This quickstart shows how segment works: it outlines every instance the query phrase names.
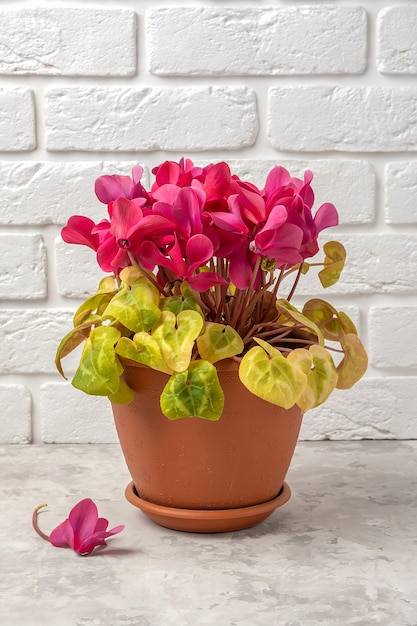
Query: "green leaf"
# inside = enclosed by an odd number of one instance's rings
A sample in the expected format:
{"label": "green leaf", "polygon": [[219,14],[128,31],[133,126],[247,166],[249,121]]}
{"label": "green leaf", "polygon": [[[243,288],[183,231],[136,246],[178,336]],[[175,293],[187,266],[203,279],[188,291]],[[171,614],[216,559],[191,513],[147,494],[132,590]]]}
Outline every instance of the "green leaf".
{"label": "green leaf", "polygon": [[101,326],[92,330],[82,353],[79,365],[72,382],[73,386],[91,395],[110,396],[118,392],[120,383],[120,376],[123,371],[121,364],[115,353],[115,346],[121,335],[117,329],[107,326]]}
{"label": "green leaf", "polygon": [[323,335],[320,329],[315,322],[305,315],[304,312],[302,313],[294,306],[285,299],[278,299],[276,305],[276,307],[279,312],[285,319],[281,322],[286,326],[290,326],[297,325],[300,330],[304,330],[315,335],[320,346],[323,345],[324,341]]}
{"label": "green leaf", "polygon": [[260,339],[256,339],[262,347],[258,346],[251,348],[242,359],[239,369],[239,376],[242,383],[255,395],[271,403],[287,409],[295,405],[306,387],[307,381],[307,376],[299,367],[295,366],[284,357],[281,352]]}
{"label": "green leaf", "polygon": [[297,349],[291,352],[287,357],[290,362],[301,369],[307,375],[307,384],[305,389],[297,401],[297,403],[304,412],[321,404],[328,398],[336,386],[338,375],[332,357],[325,348],[317,345],[313,345],[308,350],[304,349]]}
{"label": "green leaf", "polygon": [[358,335],[358,333],[355,325],[348,315],[344,312],[342,311],[338,311],[337,315],[338,317],[338,321],[345,334],[353,334]]}
{"label": "green leaf", "polygon": [[66,378],[63,371],[61,360],[64,358],[80,345],[81,343],[87,339],[90,332],[91,327],[96,324],[101,323],[101,316],[91,315],[87,321],[72,329],[64,336],[59,345],[56,353],[55,364],[58,371],[64,378]]}
{"label": "green leaf", "polygon": [[98,291],[84,302],[77,310],[74,315],[73,322],[74,326],[78,326],[86,321],[90,318],[90,314],[94,312],[94,311],[99,312],[100,307],[104,304],[107,305],[117,290],[115,286],[115,281],[113,277],[107,276],[100,281]]}
{"label": "green leaf", "polygon": [[222,359],[230,358],[244,351],[244,344],[242,339],[235,329],[230,326],[212,322],[206,322],[204,333],[197,338],[197,345],[201,358],[210,362],[214,363]]}
{"label": "green leaf", "polygon": [[150,330],[158,320],[161,314],[160,310],[158,306],[159,300],[159,294],[156,288],[145,279],[141,279],[131,284],[123,284],[119,291],[112,299],[106,308],[103,314],[103,318],[113,318],[118,321],[133,332],[146,331]]}
{"label": "green leaf", "polygon": [[337,311],[331,304],[321,299],[315,298],[306,302],[303,308],[303,314],[317,324],[320,328],[325,339],[332,341],[340,341],[345,334],[358,334],[355,325],[346,313]]}
{"label": "green leaf", "polygon": [[270,272],[274,272],[276,268],[276,259],[271,259],[267,256],[266,256],[262,258],[261,269],[264,271]]}
{"label": "green leaf", "polygon": [[162,357],[161,351],[158,342],[146,332],[139,332],[134,335],[133,340],[123,337],[119,341],[116,347],[116,353],[125,358],[147,366],[151,368],[165,373],[172,374],[173,370],[167,366]]}
{"label": "green leaf", "polygon": [[183,311],[192,310],[197,312],[204,318],[201,307],[196,301],[193,296],[172,296],[163,299],[160,306],[161,311],[170,311],[176,315],[177,315]]}
{"label": "green leaf", "polygon": [[122,283],[127,286],[130,286],[136,282],[144,281],[147,282],[145,277],[143,273],[142,273],[140,269],[134,266],[129,266],[122,269],[119,275]]}
{"label": "green leaf", "polygon": [[203,325],[203,321],[201,315],[195,311],[188,310],[182,312],[177,316],[173,313],[169,311],[163,311],[160,318],[152,330],[152,336],[157,342],[160,348],[163,360],[167,366],[176,372],[184,372],[188,367],[190,362],[195,340],[199,335]]}
{"label": "green leaf", "polygon": [[364,346],[358,337],[354,334],[346,334],[340,342],[345,355],[337,367],[338,377],[336,387],[339,389],[349,389],[365,374],[368,364],[368,358]]}
{"label": "green leaf", "polygon": [[134,392],[124,381],[120,380],[119,388],[115,394],[111,394],[108,396],[110,401],[114,404],[129,404],[134,398]]}
{"label": "green leaf", "polygon": [[318,274],[318,276],[323,287],[326,288],[338,282],[340,276],[345,264],[346,256],[346,251],[344,247],[340,242],[331,241],[323,244],[323,250],[325,254],[324,267]]}
{"label": "green leaf", "polygon": [[197,417],[213,421],[218,420],[222,414],[224,403],[224,395],[219,382],[216,369],[210,362],[200,360],[192,362],[186,371],[173,374],[166,385],[161,396],[161,410],[168,419],[173,420],[188,417]]}

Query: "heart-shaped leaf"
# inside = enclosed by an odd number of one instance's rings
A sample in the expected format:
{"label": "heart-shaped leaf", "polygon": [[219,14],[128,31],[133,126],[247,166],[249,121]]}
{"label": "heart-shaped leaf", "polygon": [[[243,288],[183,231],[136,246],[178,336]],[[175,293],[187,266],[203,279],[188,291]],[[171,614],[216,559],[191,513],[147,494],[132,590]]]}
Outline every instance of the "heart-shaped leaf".
{"label": "heart-shaped leaf", "polygon": [[354,334],[346,334],[341,342],[341,345],[345,355],[337,367],[338,377],[336,387],[339,389],[349,389],[365,374],[368,364],[368,358],[364,346],[358,337]]}
{"label": "heart-shaped leaf", "polygon": [[294,306],[284,299],[278,299],[276,305],[276,307],[282,317],[282,324],[290,326],[296,325],[301,330],[306,331],[315,335],[320,345],[323,345],[324,339],[321,331],[315,322],[302,313]]}
{"label": "heart-shaped leaf", "polygon": [[104,318],[112,318],[118,321],[132,332],[149,331],[158,320],[161,313],[158,306],[159,300],[159,294],[156,288],[144,279],[140,279],[132,284],[123,284],[119,291],[112,299],[106,308],[103,315]]}
{"label": "heart-shaped leaf", "polygon": [[124,381],[120,380],[119,388],[115,394],[110,394],[108,397],[110,401],[114,404],[129,404],[134,398],[134,392]]}
{"label": "heart-shaped leaf", "polygon": [[163,360],[168,367],[175,372],[182,372],[186,370],[190,364],[191,356],[195,340],[199,335],[203,325],[203,321],[201,315],[195,311],[188,310],[180,313],[176,316],[171,311],[163,311],[158,321],[152,330],[152,336],[157,342],[160,348]]}
{"label": "heart-shaped leaf", "polygon": [[90,315],[95,311],[96,313],[100,314],[100,308],[104,305],[104,309],[108,303],[116,292],[115,279],[111,276],[107,276],[100,281],[98,290],[94,295],[89,298],[79,307],[74,315],[73,321],[74,327],[78,326],[88,320]]}
{"label": "heart-shaped leaf", "polygon": [[116,347],[116,353],[120,356],[147,366],[151,368],[165,373],[172,374],[173,370],[167,366],[162,357],[161,351],[158,342],[146,332],[139,332],[134,335],[133,340],[123,337],[119,341]]}
{"label": "heart-shaped leaf", "polygon": [[230,358],[242,352],[244,348],[244,344],[242,339],[235,329],[230,326],[212,322],[207,322],[205,326],[204,333],[197,338],[197,345],[201,358],[213,363],[223,359]]}
{"label": "heart-shaped leaf", "polygon": [[162,411],[168,419],[173,420],[188,417],[198,417],[213,421],[218,420],[222,414],[224,403],[224,395],[219,382],[216,369],[211,363],[202,360],[192,362],[186,371],[173,374],[164,388],[160,402]]}
{"label": "heart-shaped leaf", "polygon": [[117,329],[107,326],[101,326],[92,330],[83,350],[78,368],[72,382],[73,386],[91,395],[108,396],[116,394],[119,389],[120,381],[120,376],[123,371],[121,364],[115,353],[115,346],[121,335]]}
{"label": "heart-shaped leaf", "polygon": [[102,323],[101,317],[96,315],[90,315],[88,320],[74,328],[65,335],[61,341],[56,352],[55,363],[58,372],[65,378],[66,378],[63,371],[61,360],[79,346],[88,336],[93,325]]}
{"label": "heart-shaped leaf", "polygon": [[357,334],[356,328],[353,322],[346,313],[337,310],[329,303],[321,299],[315,298],[306,302],[303,308],[303,314],[319,326],[325,339],[332,341],[340,341],[345,334]]}
{"label": "heart-shaped leaf", "polygon": [[198,312],[204,320],[204,317],[200,306],[192,296],[184,296],[174,296],[168,297],[163,299],[160,306],[161,311],[170,311],[176,315],[177,315],[183,311],[192,310]]}
{"label": "heart-shaped leaf", "polygon": [[304,349],[297,349],[291,352],[287,358],[290,362],[301,369],[307,375],[307,384],[305,390],[298,399],[297,403],[304,412],[321,404],[327,399],[335,387],[337,382],[338,376],[333,360],[331,356],[326,349],[318,345],[312,345],[308,350]]}
{"label": "heart-shaped leaf", "polygon": [[263,347],[253,347],[247,352],[240,363],[239,376],[242,383],[255,395],[271,403],[287,409],[293,406],[304,391],[307,383],[307,376],[301,369],[290,362],[277,350],[265,342],[258,339],[257,340]]}
{"label": "heart-shaped leaf", "polygon": [[345,264],[346,256],[346,251],[344,247],[340,242],[331,241],[323,244],[323,250],[325,254],[324,267],[318,274],[321,283],[324,288],[328,287],[336,283],[339,279]]}
{"label": "heart-shaped leaf", "polygon": [[133,266],[129,266],[122,269],[119,275],[122,283],[127,286],[130,286],[136,282],[146,280],[143,273],[137,267]]}

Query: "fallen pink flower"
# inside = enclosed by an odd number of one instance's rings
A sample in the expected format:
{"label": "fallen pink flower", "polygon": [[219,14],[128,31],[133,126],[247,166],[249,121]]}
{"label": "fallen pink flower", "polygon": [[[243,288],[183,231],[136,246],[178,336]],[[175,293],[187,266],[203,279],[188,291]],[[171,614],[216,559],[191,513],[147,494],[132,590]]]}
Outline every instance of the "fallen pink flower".
{"label": "fallen pink flower", "polygon": [[81,555],[88,555],[98,546],[106,545],[106,539],[113,535],[120,533],[124,528],[123,524],[107,531],[108,519],[98,517],[98,510],[96,505],[90,498],[86,498],[77,503],[71,510],[67,519],[56,527],[51,533],[49,537],[41,531],[37,523],[37,515],[39,510],[48,505],[44,504],[37,506],[33,513],[32,523],[35,530],[42,538],[49,541],[56,547],[69,547]]}

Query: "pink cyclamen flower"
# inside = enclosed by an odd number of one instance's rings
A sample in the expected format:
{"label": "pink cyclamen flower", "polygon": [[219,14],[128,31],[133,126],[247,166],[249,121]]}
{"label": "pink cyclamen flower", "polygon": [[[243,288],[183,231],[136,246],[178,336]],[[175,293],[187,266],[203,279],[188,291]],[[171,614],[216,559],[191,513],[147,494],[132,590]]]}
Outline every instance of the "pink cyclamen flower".
{"label": "pink cyclamen flower", "polygon": [[100,239],[99,235],[92,232],[96,225],[89,217],[74,215],[69,218],[66,226],[61,231],[61,238],[67,243],[83,245],[87,246],[96,251],[100,244]]}
{"label": "pink cyclamen flower", "polygon": [[56,527],[51,533],[49,537],[38,528],[37,521],[37,514],[40,508],[47,505],[41,505],[36,508],[33,514],[33,526],[37,533],[43,538],[50,541],[56,547],[69,547],[82,556],[90,554],[96,546],[105,546],[107,537],[120,533],[124,528],[123,524],[107,531],[108,523],[108,519],[98,517],[98,510],[96,505],[90,498],[86,498],[77,503],[71,510],[67,519]]}
{"label": "pink cyclamen flower", "polygon": [[121,197],[128,199],[143,198],[149,201],[149,195],[143,186],[140,182],[141,177],[143,173],[143,168],[139,166],[135,166],[132,170],[132,177],[116,175],[105,175],[98,178],[95,183],[95,192],[97,197],[102,203],[107,204]]}
{"label": "pink cyclamen flower", "polygon": [[210,239],[201,233],[191,236],[185,245],[185,255],[187,262],[184,260],[180,245],[177,238],[165,256],[152,241],[144,241],[141,246],[141,255],[149,264],[165,267],[172,272],[173,275],[181,280],[186,280],[193,290],[200,292],[204,291],[215,285],[228,285],[227,281],[214,272],[209,271],[200,273],[195,272],[208,261],[213,255],[213,245]]}

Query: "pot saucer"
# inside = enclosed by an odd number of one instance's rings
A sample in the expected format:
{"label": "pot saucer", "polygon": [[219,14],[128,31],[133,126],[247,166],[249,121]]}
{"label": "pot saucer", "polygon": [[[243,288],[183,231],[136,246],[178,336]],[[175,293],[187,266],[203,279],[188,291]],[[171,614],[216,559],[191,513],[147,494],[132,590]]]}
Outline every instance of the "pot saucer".
{"label": "pot saucer", "polygon": [[125,497],[130,503],[137,507],[153,521],[161,526],[175,530],[200,533],[215,533],[239,530],[251,527],[263,521],[277,508],[283,505],[290,499],[291,493],[289,486],[285,482],[278,496],[264,503],[240,508],[224,509],[185,509],[160,505],[149,502],[140,498],[135,489],[133,482],[130,482],[125,491]]}

